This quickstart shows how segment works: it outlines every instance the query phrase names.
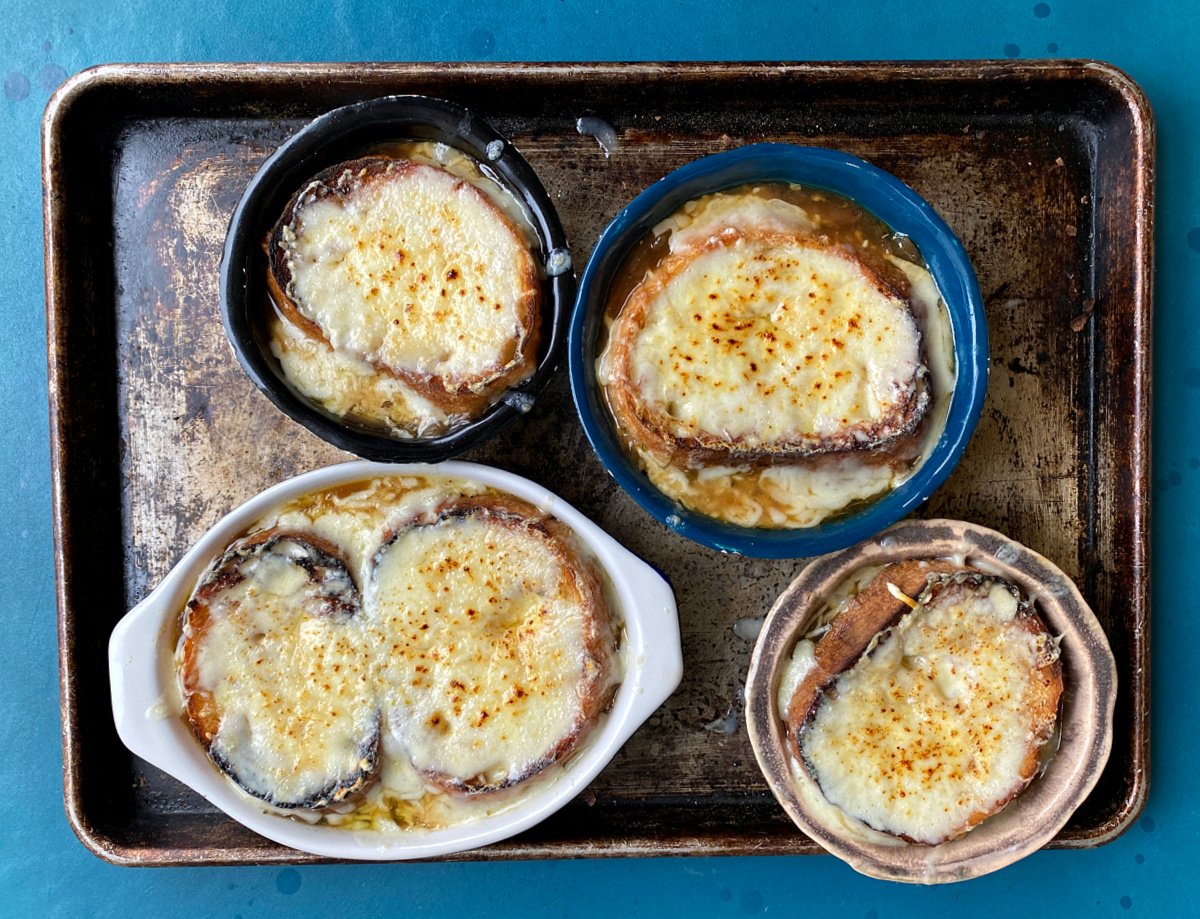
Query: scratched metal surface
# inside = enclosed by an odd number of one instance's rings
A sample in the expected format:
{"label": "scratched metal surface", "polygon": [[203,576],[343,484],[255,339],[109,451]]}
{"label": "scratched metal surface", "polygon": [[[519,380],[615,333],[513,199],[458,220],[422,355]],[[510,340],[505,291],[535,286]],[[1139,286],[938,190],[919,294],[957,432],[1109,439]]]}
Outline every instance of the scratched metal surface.
{"label": "scratched metal surface", "polygon": [[[987,303],[993,369],[980,426],[958,470],[920,514],[962,518],[1001,530],[1051,559],[1079,582],[1107,630],[1123,674],[1114,757],[1097,790],[1059,838],[1058,846],[1096,845],[1121,831],[1141,808],[1145,746],[1145,581],[1125,547],[1145,529],[1143,501],[1119,499],[1124,490],[1144,488],[1145,468],[1120,452],[1122,440],[1146,436],[1131,396],[1144,384],[1127,358],[1145,302],[1111,295],[1138,285],[1129,262],[1112,250],[1141,164],[1133,141],[1097,148],[1095,128],[1125,123],[1131,106],[1105,76],[1052,67],[996,68],[991,80],[911,68],[929,103],[897,114],[877,64],[803,84],[804,105],[796,104],[796,75],[718,67],[665,86],[617,69],[486,68],[472,75],[434,67],[374,71],[365,77],[315,67],[309,83],[246,67],[238,80],[216,70],[180,87],[179,72],[140,70],[99,89],[125,104],[107,112],[109,157],[88,182],[59,188],[79,198],[110,191],[111,214],[67,239],[107,264],[112,284],[94,281],[91,301],[65,304],[60,355],[78,347],[70,332],[84,310],[115,345],[115,360],[94,370],[115,394],[109,403],[80,387],[84,370],[66,361],[60,372],[76,382],[56,413],[60,477],[95,477],[119,519],[94,521],[116,543],[122,579],[97,595],[102,615],[89,619],[66,598],[67,637],[100,642],[125,608],[147,594],[190,544],[231,507],[283,477],[347,458],[275,410],[244,377],[223,335],[217,303],[217,269],[229,215],[249,178],[266,156],[308,118],[339,102],[397,91],[437,92],[474,107],[514,141],[551,192],[580,267],[602,227],[628,199],[664,173],[700,155],[758,140],[794,141],[843,148],[896,173],[930,201],[959,235],[973,259]],[[658,526],[615,486],[587,445],[568,394],[564,369],[528,417],[464,458],[500,465],[552,488],[669,576],[678,595],[686,671],[681,688],[633,739],[583,798],[530,834],[469,858],[674,852],[814,851],[770,799],[741,724],[741,693],[758,620],[804,564],[723,556]],[[142,862],[311,860],[261,840],[120,748],[103,707],[108,694],[96,671],[80,667],[67,721],[80,735],[68,755],[68,811],[110,858]],[[600,91],[620,141],[609,157],[574,125]],[[72,420],[91,411],[89,438],[106,447],[87,469],[71,450]],[[101,804],[96,789],[116,772],[128,776],[130,792]],[[65,291],[84,284],[67,266],[53,276]],[[1098,431],[1099,416],[1125,419],[1123,433]],[[164,86],[161,105],[130,91]],[[67,521],[67,548],[85,524]],[[65,152],[58,168],[83,172]],[[185,113],[198,97],[205,117]],[[68,669],[79,652],[64,646]]]}

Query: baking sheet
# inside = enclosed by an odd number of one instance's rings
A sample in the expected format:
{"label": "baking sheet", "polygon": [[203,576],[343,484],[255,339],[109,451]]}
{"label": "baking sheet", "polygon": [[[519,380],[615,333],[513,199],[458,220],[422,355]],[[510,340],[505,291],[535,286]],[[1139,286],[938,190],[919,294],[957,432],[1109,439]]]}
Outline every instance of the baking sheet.
{"label": "baking sheet", "polygon": [[[216,274],[228,218],[248,178],[277,145],[307,120],[337,105],[390,93],[427,93],[470,105],[511,138],[537,171],[560,212],[578,269],[607,220],[647,184],[697,156],[767,139],[843,148],[895,173],[930,201],[962,239],[980,277],[992,340],[992,376],[980,426],[959,468],[919,514],[964,518],[1000,530],[1049,557],[1076,580],[1106,629],[1118,663],[1120,684],[1113,756],[1095,792],[1051,845],[1076,848],[1104,843],[1130,825],[1145,802],[1148,775],[1149,617],[1148,515],[1153,124],[1137,86],[1105,64],[1054,61],[939,64],[682,64],[141,65],[100,67],[72,80],[50,103],[44,128],[47,300],[66,798],[69,820],[86,845],[114,862],[142,864],[318,861],[263,840],[123,749],[112,724],[104,649],[113,624],[157,583],[187,546],[230,508],[282,477],[347,458],[278,413],[242,374],[221,329]],[[499,465],[552,488],[669,576],[678,595],[686,661],[683,685],[578,801],[517,839],[457,857],[474,859],[675,854],[803,853],[819,850],[785,818],[759,773],[741,724],[741,692],[757,623],[804,562],[729,557],[693,544],[657,524],[619,490],[591,453],[569,400],[564,369],[527,418],[465,458]],[[583,114],[612,124],[619,142],[608,151],[575,126]]]}

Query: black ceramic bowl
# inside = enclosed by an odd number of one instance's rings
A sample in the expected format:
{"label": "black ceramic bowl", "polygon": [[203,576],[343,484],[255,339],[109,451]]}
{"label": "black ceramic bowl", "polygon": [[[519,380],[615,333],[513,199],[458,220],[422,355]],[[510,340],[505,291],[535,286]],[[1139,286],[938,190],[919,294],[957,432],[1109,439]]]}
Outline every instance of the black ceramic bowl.
{"label": "black ceramic bowl", "polygon": [[[333,445],[374,461],[436,462],[461,453],[495,434],[529,410],[560,362],[575,284],[565,237],[552,202],[529,164],[504,137],[471,111],[448,101],[419,96],[389,96],[341,107],[317,118],[284,143],[261,167],[247,187],[232,216],[220,270],[220,303],[225,330],[243,368],[259,389],[284,413]],[[331,414],[299,393],[286,379],[267,343],[265,328],[270,302],[266,287],[268,266],[262,243],[293,194],[322,169],[362,155],[388,143],[409,140],[440,141],[473,157],[485,173],[505,187],[526,209],[539,241],[534,257],[542,262],[543,326],[535,373],[507,392],[477,418],[436,437],[402,439]]]}

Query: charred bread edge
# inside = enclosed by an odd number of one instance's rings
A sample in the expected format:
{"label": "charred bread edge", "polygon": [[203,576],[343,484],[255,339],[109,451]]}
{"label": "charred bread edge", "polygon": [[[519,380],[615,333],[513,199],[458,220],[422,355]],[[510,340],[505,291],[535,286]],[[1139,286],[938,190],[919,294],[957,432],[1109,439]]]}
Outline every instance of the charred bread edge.
{"label": "charred bread edge", "polygon": [[580,556],[572,545],[572,532],[566,525],[530,504],[508,495],[491,494],[455,498],[398,525],[385,535],[372,565],[373,569],[382,555],[403,532],[415,527],[431,527],[455,518],[475,517],[528,533],[547,544],[571,578],[573,588],[585,609],[589,611],[585,636],[585,675],[579,685],[584,704],[573,728],[523,772],[500,782],[484,782],[431,771],[422,772],[423,777],[447,792],[471,795],[491,793],[516,786],[566,758],[578,747],[600,714],[610,706],[619,684],[609,682],[617,645],[612,618],[595,563]]}
{"label": "charred bread edge", "polygon": [[[907,458],[913,451],[931,407],[924,334],[913,313],[907,280],[870,265],[860,255],[837,245],[824,245],[804,235],[775,232],[714,237],[696,250],[668,255],[633,290],[610,329],[609,345],[612,382],[606,388],[615,420],[635,443],[665,461],[680,461],[688,465],[724,465],[732,463],[773,464],[800,464],[822,456],[854,454],[886,460]],[[786,243],[829,252],[858,265],[878,290],[906,304],[905,311],[917,329],[920,362],[907,398],[885,417],[870,425],[855,425],[838,437],[810,443],[785,440],[755,448],[741,446],[737,438],[728,440],[706,434],[684,435],[672,433],[672,418],[644,403],[632,381],[632,347],[644,326],[650,305],[669,283],[698,256],[725,247],[738,238],[773,245]],[[861,430],[868,438],[862,442],[852,434]]]}
{"label": "charred bread edge", "polygon": [[[1101,626],[1071,580],[1043,556],[990,529],[960,521],[937,519],[900,522],[869,541],[813,560],[771,607],[753,653],[747,680],[747,726],[756,758],[773,793],[793,822],[810,837],[858,871],[876,878],[928,884],[952,882],[989,873],[1038,849],[1054,837],[1095,786],[1111,751],[1113,715],[1117,689],[1116,665]],[[962,555],[972,567],[1006,578],[1037,604],[1050,633],[1062,636],[1061,658],[1065,688],[1061,702],[1061,745],[1041,776],[1003,811],[968,834],[935,846],[888,845],[851,835],[844,824],[829,821],[806,803],[804,786],[815,784],[794,771],[783,720],[775,709],[779,680],[797,640],[804,635],[815,611],[815,600],[861,567],[917,558],[949,558]]]}
{"label": "charred bread edge", "polygon": [[[522,280],[525,296],[517,306],[524,334],[514,343],[513,355],[505,362],[486,368],[477,378],[453,380],[391,367],[380,361],[369,362],[376,371],[403,381],[419,394],[449,412],[473,415],[487,408],[497,394],[522,378],[535,362],[541,335],[541,289],[532,254],[511,221],[486,195],[467,180],[454,176],[455,188],[470,187],[486,207],[518,241],[524,254]],[[294,224],[302,200],[312,194],[318,199],[349,196],[366,183],[388,177],[400,177],[419,168],[435,169],[453,175],[440,167],[418,163],[398,157],[372,155],[342,162],[324,169],[295,191],[263,243],[268,265],[267,290],[282,315],[307,337],[332,347],[320,324],[305,314],[300,304],[293,298],[291,270],[285,256],[284,230]]]}

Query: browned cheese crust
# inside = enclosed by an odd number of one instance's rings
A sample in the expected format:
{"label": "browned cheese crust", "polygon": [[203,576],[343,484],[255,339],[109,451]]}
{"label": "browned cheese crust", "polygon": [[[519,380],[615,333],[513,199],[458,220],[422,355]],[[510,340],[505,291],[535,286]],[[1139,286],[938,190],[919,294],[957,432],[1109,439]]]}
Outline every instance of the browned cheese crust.
{"label": "browned cheese crust", "polygon": [[[182,640],[180,678],[185,707],[185,717],[194,735],[215,763],[235,784],[258,797],[263,797],[241,781],[234,767],[216,754],[213,744],[224,714],[209,690],[203,687],[199,671],[199,655],[208,637],[212,620],[210,605],[219,595],[245,579],[237,567],[248,558],[265,551],[282,539],[309,547],[319,562],[309,572],[309,583],[321,585],[325,571],[336,569],[350,579],[339,548],[315,535],[272,527],[247,536],[232,543],[200,581],[182,614]],[[377,771],[379,729],[367,740],[369,766],[353,775],[336,780],[330,788],[308,800],[295,801],[267,800],[277,807],[315,809],[354,797],[370,784]],[[358,596],[326,593],[324,615],[356,615],[360,609]]]}
{"label": "browned cheese crust", "polygon": [[[898,562],[883,569],[850,601],[814,646],[815,667],[804,676],[788,707],[787,733],[797,751],[801,732],[814,715],[837,677],[858,661],[878,634],[893,627],[912,607],[889,591],[889,584],[920,604],[932,604],[942,592],[957,586],[995,582],[1017,590],[1006,580],[938,559]],[[1003,808],[1024,789],[1037,773],[1041,751],[1052,733],[1063,688],[1062,663],[1057,657],[1041,664],[1034,676],[1035,697],[1028,711],[1031,741],[1018,778],[1006,795],[975,812],[948,839],[956,837]],[[1022,598],[1012,625],[1035,636],[1049,636],[1049,632],[1031,602]],[[899,837],[908,842],[917,841],[903,835]]]}
{"label": "browned cheese crust", "polygon": [[[697,434],[682,431],[670,416],[646,403],[634,381],[632,353],[655,301],[676,276],[701,255],[743,240],[768,246],[797,245],[834,254],[859,265],[874,286],[885,295],[905,302],[911,315],[911,298],[908,280],[886,263],[865,260],[857,253],[804,236],[775,232],[746,233],[727,229],[697,249],[669,255],[633,290],[610,329],[608,401],[620,427],[635,445],[665,462],[688,467],[719,465],[817,465],[823,460],[853,453],[872,465],[910,461],[915,455],[930,401],[925,373],[914,373],[906,398],[896,404],[890,412],[874,422],[847,425],[828,437],[799,432],[769,444],[751,446],[741,437],[724,437],[705,432]],[[921,365],[927,364],[921,340]]]}
{"label": "browned cheese crust", "polygon": [[[511,343],[492,365],[469,377],[453,378],[423,374],[371,360],[374,370],[400,380],[446,413],[475,417],[495,401],[497,395],[526,377],[535,365],[541,337],[541,292],[533,259],[522,242],[524,262],[520,269],[522,294],[518,307],[523,335]],[[346,200],[375,182],[405,182],[422,170],[436,170],[440,167],[384,156],[370,156],[337,164],[317,174],[291,197],[280,218],[264,242],[269,267],[267,281],[268,292],[282,315],[306,336],[332,347],[323,328],[305,313],[304,305],[292,297],[292,274],[286,256],[285,229],[293,230],[306,203],[327,198]],[[464,179],[458,179],[453,190],[473,193],[520,243],[521,237],[514,225],[488,197]]]}
{"label": "browned cheese crust", "polygon": [[526,502],[507,494],[458,497],[401,525],[385,537],[380,553],[406,528],[435,526],[452,518],[477,518],[537,540],[547,547],[561,564],[564,572],[559,588],[586,610],[586,626],[581,678],[576,686],[576,693],[581,702],[581,710],[570,729],[520,774],[511,774],[501,782],[489,781],[481,776],[462,776],[427,770],[422,772],[423,779],[448,792],[472,795],[496,792],[519,784],[570,756],[576,749],[600,716],[611,704],[618,685],[612,676],[618,645],[613,616],[605,597],[601,579],[595,563],[581,557],[574,547],[570,530],[558,520]]}

